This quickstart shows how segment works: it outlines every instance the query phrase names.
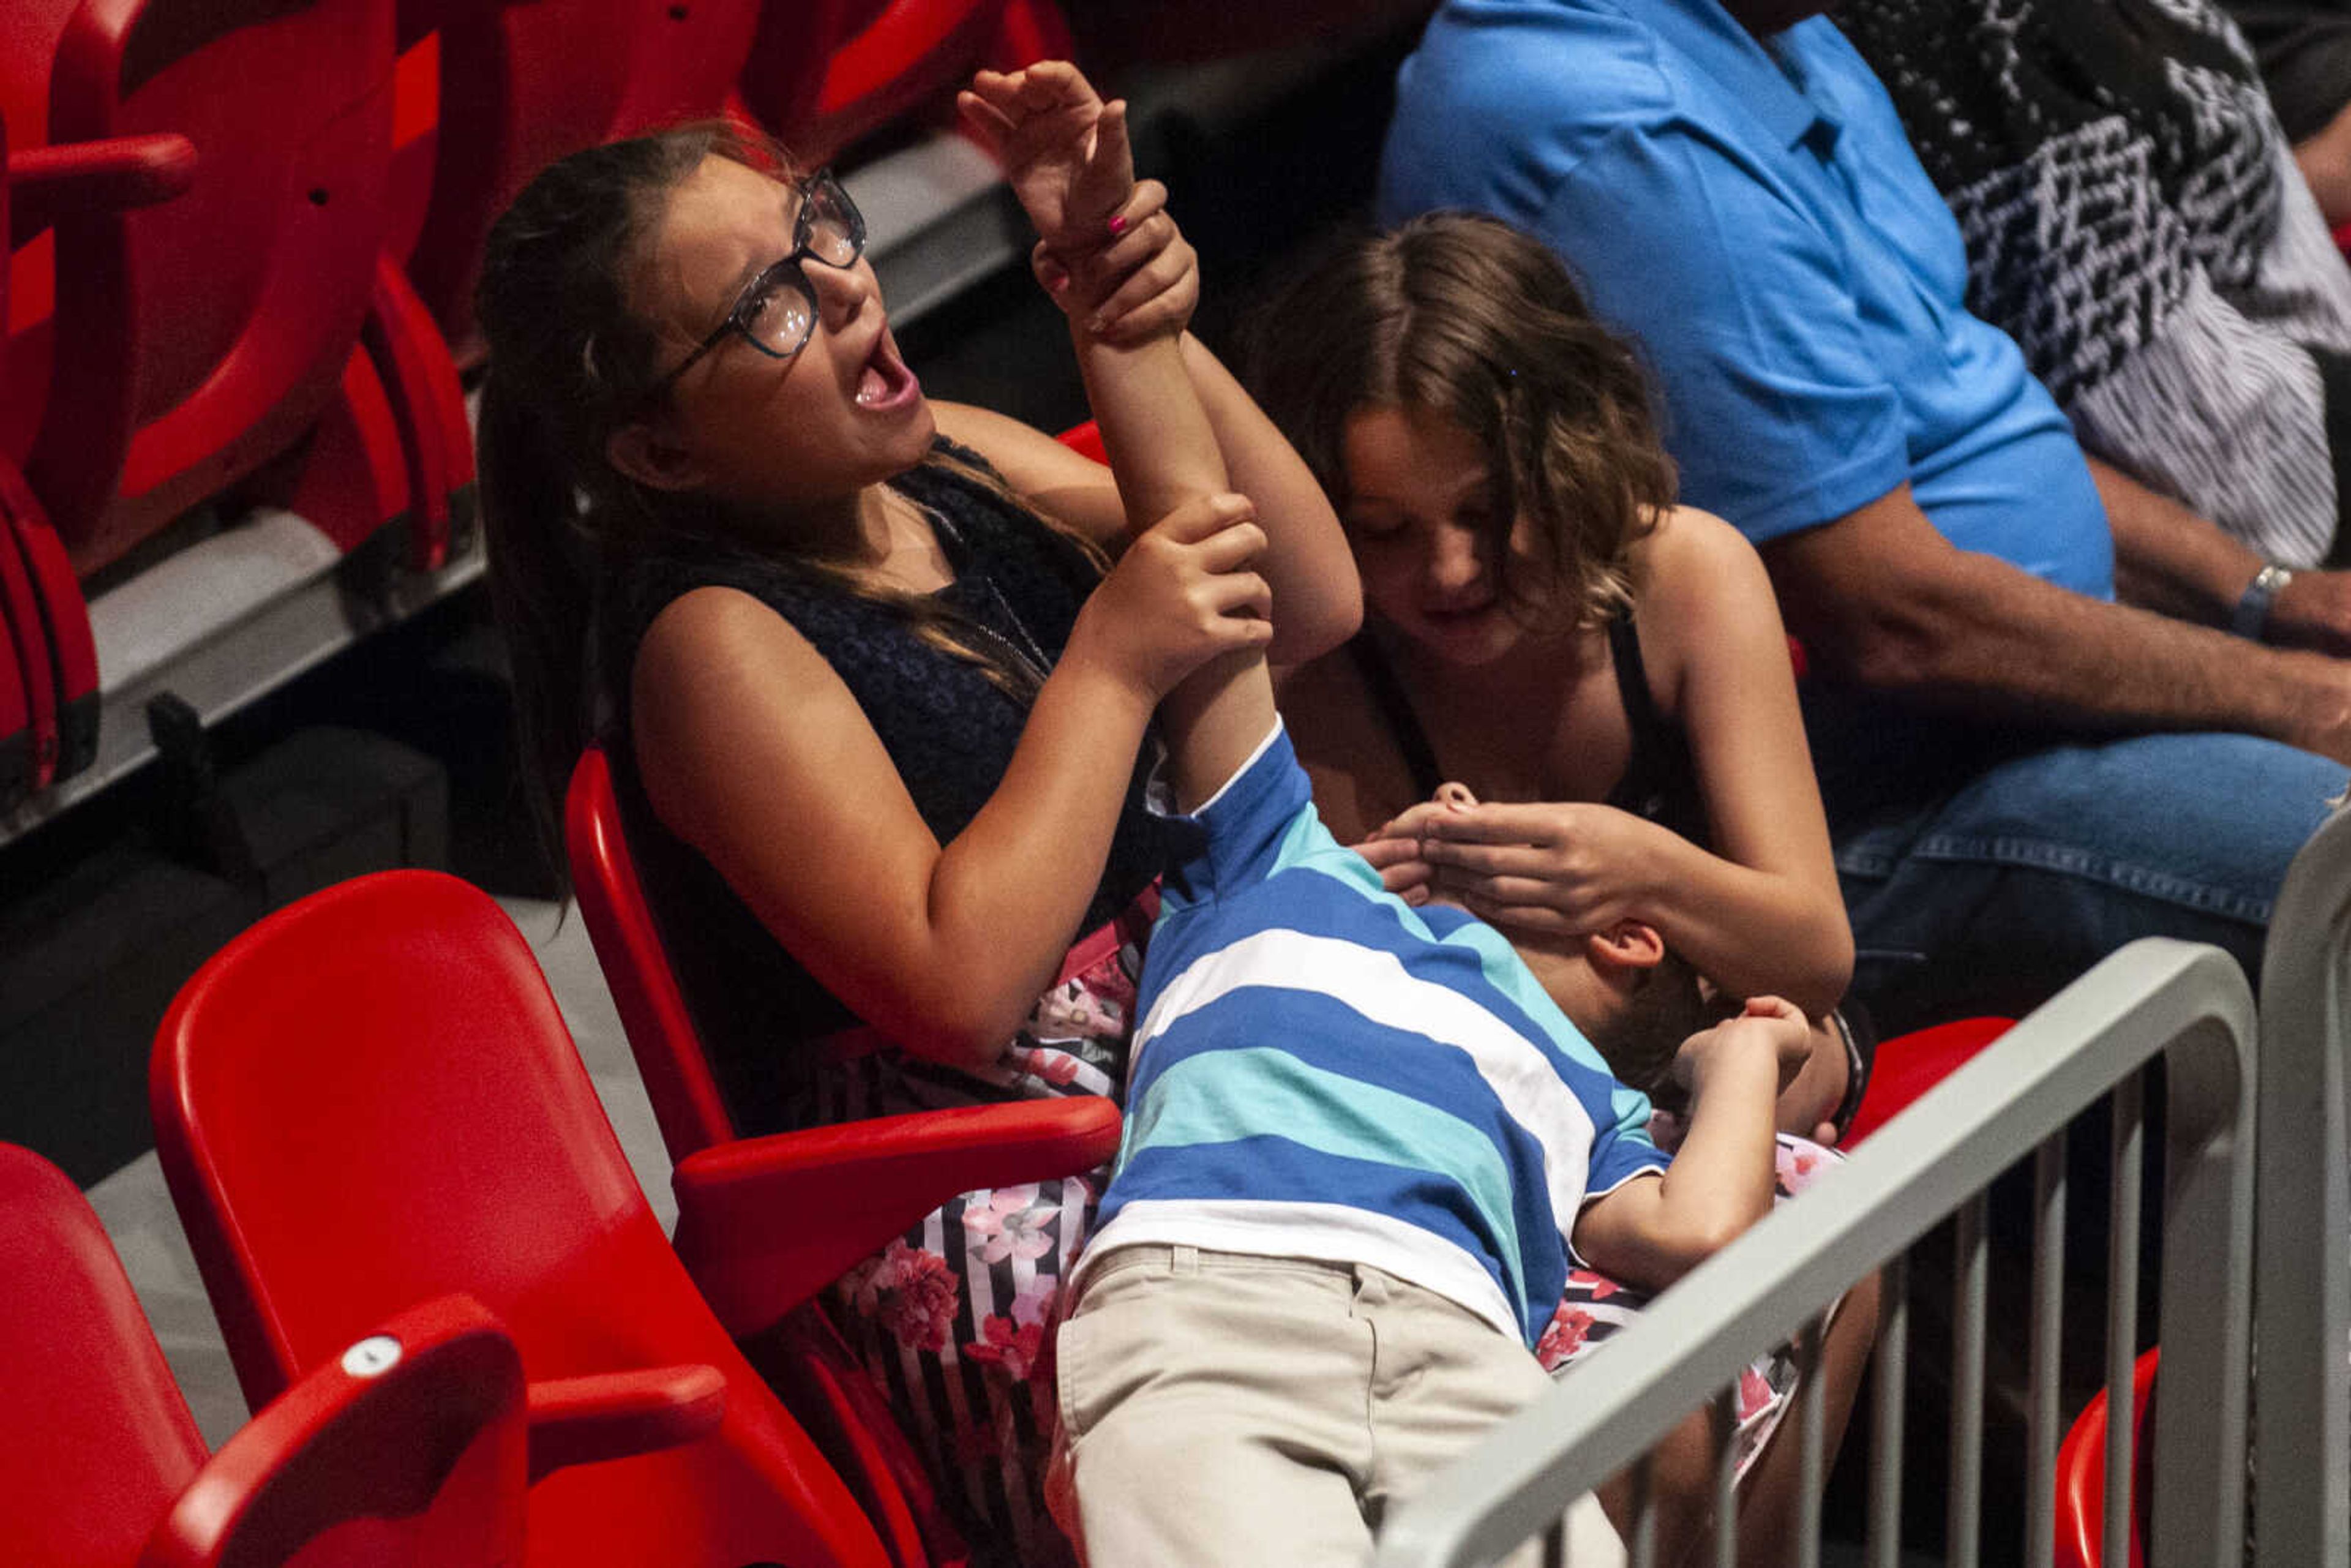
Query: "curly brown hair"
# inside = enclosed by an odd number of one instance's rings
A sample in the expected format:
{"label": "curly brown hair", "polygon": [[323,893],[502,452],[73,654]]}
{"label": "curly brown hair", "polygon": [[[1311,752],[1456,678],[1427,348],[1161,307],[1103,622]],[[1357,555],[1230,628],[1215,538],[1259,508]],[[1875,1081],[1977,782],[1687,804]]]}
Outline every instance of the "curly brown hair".
{"label": "curly brown hair", "polygon": [[[1349,487],[1343,450],[1350,419],[1366,408],[1421,408],[1445,415],[1471,435],[1487,455],[1491,481],[1489,543],[1505,600],[1526,619],[1568,611],[1578,626],[1599,623],[1630,602],[1629,551],[1676,498],[1676,469],[1661,445],[1648,382],[1631,345],[1597,323],[1568,269],[1542,243],[1489,217],[1441,212],[1415,218],[1387,233],[1352,237],[1294,277],[1253,319],[1245,352],[1251,388],[1344,513]],[[1514,551],[1510,534],[1520,517],[1534,524]]]}

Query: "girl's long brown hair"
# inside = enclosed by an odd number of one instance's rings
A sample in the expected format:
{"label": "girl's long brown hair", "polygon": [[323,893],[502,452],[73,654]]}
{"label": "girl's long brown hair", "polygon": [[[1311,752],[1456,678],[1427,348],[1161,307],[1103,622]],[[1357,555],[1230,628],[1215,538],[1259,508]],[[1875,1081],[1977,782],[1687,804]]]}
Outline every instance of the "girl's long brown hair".
{"label": "girl's long brown hair", "polygon": [[[596,731],[599,707],[624,695],[628,671],[598,669],[597,605],[649,551],[695,538],[741,541],[747,531],[708,497],[644,487],[611,467],[604,450],[611,433],[647,412],[647,394],[659,377],[656,330],[630,308],[625,287],[655,236],[672,193],[710,157],[725,157],[782,178],[791,171],[783,151],[730,122],[704,122],[586,150],[549,165],[515,200],[489,234],[475,304],[490,349],[477,421],[477,465],[492,601],[510,649],[519,738],[543,836],[562,876],[559,807],[573,765]],[[821,589],[879,604],[929,645],[981,667],[1001,690],[1031,696],[1037,679],[958,612],[925,596],[868,584],[849,570],[813,561],[778,557],[776,566]],[[1009,497],[993,473],[943,455],[927,459]],[[1093,544],[1048,521],[1096,576],[1107,562]]]}
{"label": "girl's long brown hair", "polygon": [[[1348,498],[1343,447],[1350,417],[1369,408],[1420,408],[1442,414],[1473,436],[1487,455],[1491,476],[1491,554],[1505,598],[1524,615],[1566,615],[1576,625],[1596,624],[1630,602],[1629,550],[1676,497],[1676,471],[1661,445],[1647,382],[1632,349],[1595,322],[1568,269],[1541,242],[1493,219],[1450,212],[1420,216],[1386,234],[1353,237],[1295,277],[1254,317],[1247,348],[1248,375],[1259,401],[1304,457],[1343,515]],[[1532,523],[1531,549],[1511,549],[1512,526],[1522,516]]]}

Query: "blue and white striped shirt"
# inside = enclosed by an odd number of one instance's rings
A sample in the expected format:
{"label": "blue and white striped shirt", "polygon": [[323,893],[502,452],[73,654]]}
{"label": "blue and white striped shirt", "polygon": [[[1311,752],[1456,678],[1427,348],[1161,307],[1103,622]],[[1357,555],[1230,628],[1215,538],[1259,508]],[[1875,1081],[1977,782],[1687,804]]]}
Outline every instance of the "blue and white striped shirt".
{"label": "blue and white striped shirt", "polygon": [[1566,1236],[1583,1203],[1667,1162],[1646,1136],[1647,1099],[1617,1081],[1498,933],[1457,909],[1414,909],[1383,889],[1378,874],[1323,827],[1287,735],[1278,725],[1249,762],[1191,819],[1206,840],[1169,877],[1142,978],[1124,1139],[1084,1264],[1122,1245],[1154,1243],[1371,1265],[1448,1298],[1532,1346],[1555,1309],[1570,1266]]}

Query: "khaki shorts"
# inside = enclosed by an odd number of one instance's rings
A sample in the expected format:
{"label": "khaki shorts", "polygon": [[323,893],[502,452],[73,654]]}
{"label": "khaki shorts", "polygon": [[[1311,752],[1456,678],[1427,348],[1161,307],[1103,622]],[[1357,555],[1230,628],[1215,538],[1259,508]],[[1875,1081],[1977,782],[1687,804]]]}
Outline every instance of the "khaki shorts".
{"label": "khaki shorts", "polygon": [[[1047,1488],[1049,1501],[1090,1568],[1361,1567],[1385,1513],[1500,1420],[1551,1387],[1550,1380],[1523,1344],[1448,1300],[1372,1268],[1134,1244],[1094,1261],[1057,1343],[1060,1427]],[[1570,1563],[1587,1568],[1622,1564],[1622,1546],[1593,1498],[1569,1506]],[[1534,1545],[1510,1562],[1540,1560]]]}

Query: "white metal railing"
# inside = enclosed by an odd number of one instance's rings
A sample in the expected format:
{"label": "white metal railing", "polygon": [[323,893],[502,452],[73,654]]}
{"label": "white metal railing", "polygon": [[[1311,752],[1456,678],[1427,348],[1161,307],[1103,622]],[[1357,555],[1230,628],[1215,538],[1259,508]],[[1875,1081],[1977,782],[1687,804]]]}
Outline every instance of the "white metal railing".
{"label": "white metal railing", "polygon": [[2261,998],[2262,1069],[2258,1104],[2255,1327],[2260,1375],[2254,1434],[2260,1482],[2255,1490],[2255,1538],[2263,1564],[2351,1563],[2351,1147],[2346,1147],[2346,1050],[2351,1035],[2351,815],[2339,810],[2296,858],[2278,898],[2264,954]]}
{"label": "white metal railing", "polygon": [[[2130,1411],[2137,1303],[2142,1073],[2161,1055],[2167,1116],[2160,1318],[2165,1396],[2157,1406],[2152,1542],[2155,1568],[2235,1568],[2241,1558],[2254,1166],[2254,1008],[2241,967],[2219,949],[2150,937],[2113,955],[1947,1079],[1795,1203],[1784,1205],[1677,1287],[1564,1384],[1504,1424],[1398,1511],[1381,1535],[1376,1568],[1471,1568],[1550,1534],[1566,1501],[1629,1469],[1641,1497],[1645,1453],[1689,1413],[1719,1397],[1727,1375],[1779,1343],[1815,1343],[1825,1311],[1858,1281],[1889,1265],[1871,1445],[1868,1562],[1897,1562],[1907,1313],[1898,1273],[1907,1249],[1948,1217],[1959,1219],[1948,1563],[1973,1563],[1978,1546],[1988,1187],[2000,1174],[2031,1156],[2036,1170],[2030,1477],[2023,1542],[2026,1562],[2047,1563],[2051,1552],[2066,1125],[2105,1095],[2114,1094],[2106,1385],[2111,1410]],[[1805,1500],[1797,1521],[1796,1561],[1818,1563],[1822,1429],[1815,1395],[1797,1420]],[[2105,1562],[2121,1564],[2129,1488],[2109,1488]],[[1718,1502],[1715,1562],[1732,1562],[1731,1520]],[[1650,1506],[1637,1504],[1633,1562],[1649,1557]],[[2130,1421],[2109,1423],[2124,1448],[2126,1475]]]}

